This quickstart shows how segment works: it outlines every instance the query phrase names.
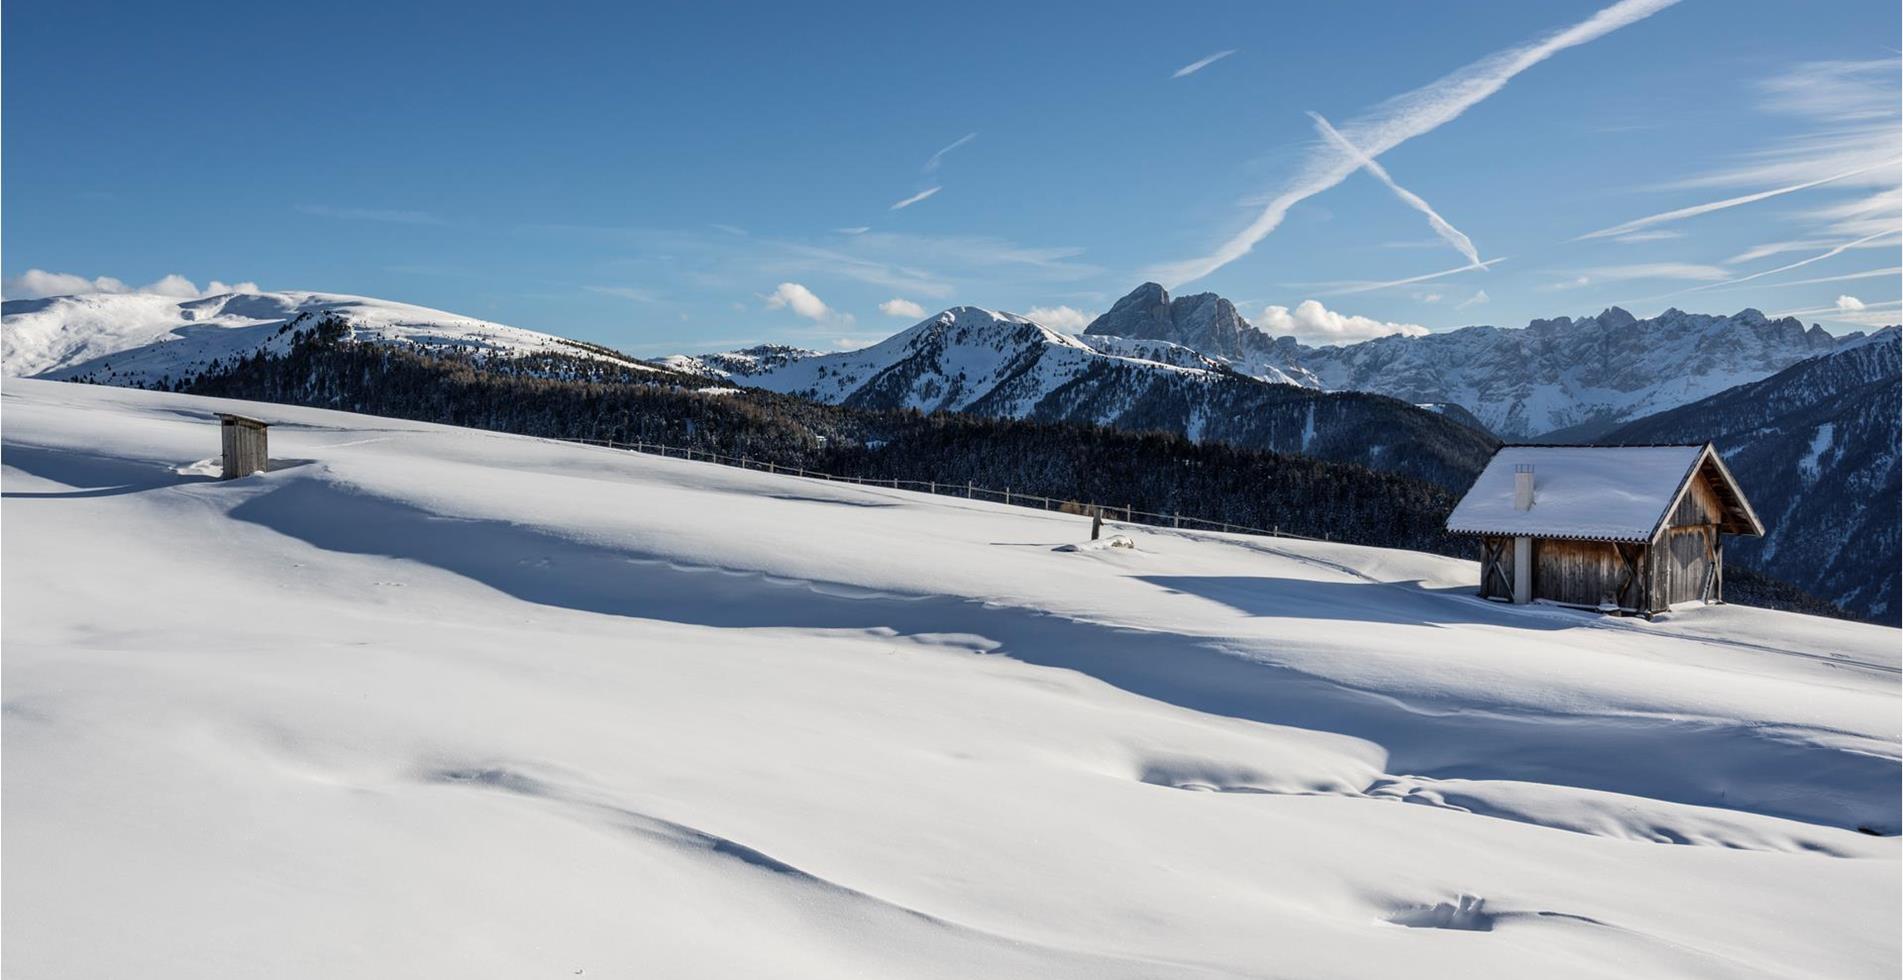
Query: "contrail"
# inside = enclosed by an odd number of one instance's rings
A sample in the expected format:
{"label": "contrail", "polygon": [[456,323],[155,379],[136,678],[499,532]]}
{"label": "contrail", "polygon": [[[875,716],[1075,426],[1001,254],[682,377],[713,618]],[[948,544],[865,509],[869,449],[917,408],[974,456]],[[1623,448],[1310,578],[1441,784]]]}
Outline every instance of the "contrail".
{"label": "contrail", "polygon": [[1876,239],[1900,234],[1898,229],[1889,229],[1856,240],[1840,244],[1820,254],[1779,267],[1724,281],[1691,288],[1683,292],[1701,291],[1728,286],[1795,269],[1830,258]]}
{"label": "contrail", "polygon": [[978,132],[972,132],[962,137],[934,153],[928,160],[922,171],[929,174],[936,170],[945,156],[954,150],[974,140],[977,136]]}
{"label": "contrail", "polygon": [[1379,179],[1403,201],[1424,214],[1435,232],[1476,266],[1481,264],[1477,252],[1469,237],[1444,220],[1424,199],[1399,185],[1378,162],[1364,153],[1345,138],[1320,114],[1312,111],[1307,114],[1315,121],[1318,131],[1341,151],[1356,159],[1360,166]]}
{"label": "contrail", "polygon": [[899,210],[920,202],[932,196],[940,191],[943,187],[933,186],[893,204],[889,209],[894,211]]}
{"label": "contrail", "polygon": [[1364,283],[1349,287],[1315,294],[1321,296],[1332,296],[1359,293],[1422,282],[1477,269],[1486,269],[1507,259],[1500,257],[1446,270],[1391,281],[1375,283]]}
{"label": "contrail", "polygon": [[1230,49],[1217,52],[1183,67],[1173,73],[1171,78],[1181,78],[1199,71],[1220,60],[1235,53],[1237,49]]}
{"label": "contrail", "polygon": [[[1620,0],[1579,23],[1528,44],[1498,52],[1455,71],[1426,86],[1391,99],[1343,127],[1347,138],[1371,157],[1378,157],[1404,142],[1447,123],[1504,87],[1513,77],[1565,49],[1581,45],[1650,16],[1674,4],[1678,0]],[[1250,252],[1253,246],[1273,231],[1293,205],[1335,186],[1359,168],[1357,163],[1332,150],[1310,154],[1302,172],[1275,196],[1251,224],[1206,256],[1153,268],[1150,277],[1171,287],[1201,278]]]}
{"label": "contrail", "polygon": [[1903,157],[1821,178],[1779,188],[1682,208],[1637,219],[1579,236],[1572,240],[1579,241],[1614,236],[1652,225],[1678,220],[1811,188],[1867,172],[1878,168],[1895,166]]}

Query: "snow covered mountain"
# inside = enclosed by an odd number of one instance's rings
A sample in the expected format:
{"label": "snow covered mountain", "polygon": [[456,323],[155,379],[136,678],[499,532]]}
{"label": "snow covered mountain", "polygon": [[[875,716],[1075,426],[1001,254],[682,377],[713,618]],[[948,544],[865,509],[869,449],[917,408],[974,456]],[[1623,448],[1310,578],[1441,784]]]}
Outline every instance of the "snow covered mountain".
{"label": "snow covered mountain", "polygon": [[[1768,977],[1895,978],[1900,966],[1898,631],[1740,606],[1687,607],[1656,623],[1477,600],[1473,561],[1346,545],[1114,526],[1134,547],[1091,547],[1082,517],[341,412],[116,388],[11,380],[5,392],[3,520],[6,968],[17,977],[832,977],[951,978]],[[269,418],[275,469],[238,480],[215,480],[219,410]]]}
{"label": "snow covered mountain", "polygon": [[1333,394],[1241,376],[1220,360],[1179,343],[1151,338],[1065,335],[1021,316],[962,306],[938,314],[874,346],[858,351],[823,354],[775,346],[707,356],[676,356],[657,362],[667,367],[824,402],[864,408],[958,411],[997,417],[1082,422],[1142,430],[1161,430],[1250,448],[1300,453],[1405,473],[1462,489],[1492,450],[1492,441],[1454,416],[1366,394]]}
{"label": "snow covered mountain", "polygon": [[1173,299],[1159,286],[1149,282],[1128,295],[1087,327],[1085,340],[1101,335],[1148,338],[1183,343],[1252,376],[1328,389],[1375,392],[1415,403],[1450,403],[1465,408],[1497,435],[1512,440],[1585,441],[1622,423],[1762,378],[1855,339],[1841,339],[1789,317],[1773,320],[1750,308],[1728,317],[1672,311],[1642,321],[1616,306],[1592,317],[1537,320],[1520,329],[1478,326],[1423,336],[1396,335],[1348,345],[1309,348],[1288,337],[1273,338],[1242,319],[1228,301],[1209,293]]}
{"label": "snow covered mountain", "polygon": [[339,294],[286,291],[258,293],[227,293],[190,300],[148,293],[98,294],[5,301],[0,362],[6,375],[154,387],[193,376],[220,362],[287,350],[293,330],[331,315],[347,323],[353,340],[500,357],[554,353],[611,363],[621,368],[646,369],[646,364],[599,346],[413,305]]}
{"label": "snow covered mountain", "polygon": [[1891,327],[1758,381],[1628,424],[1606,435],[1605,441],[1634,443],[1715,441],[1768,527],[1765,539],[1741,539],[1728,546],[1727,558],[1799,586],[1858,614],[1893,623],[1899,622],[1899,497],[1903,492],[1901,465],[1899,328]]}

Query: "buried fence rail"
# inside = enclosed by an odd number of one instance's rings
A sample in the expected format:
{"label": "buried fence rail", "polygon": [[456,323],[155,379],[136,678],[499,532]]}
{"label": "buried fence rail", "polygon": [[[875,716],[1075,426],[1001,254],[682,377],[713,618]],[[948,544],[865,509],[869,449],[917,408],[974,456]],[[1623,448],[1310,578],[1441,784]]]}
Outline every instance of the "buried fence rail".
{"label": "buried fence rail", "polygon": [[1110,505],[1022,493],[1007,487],[1002,490],[980,487],[968,481],[961,485],[928,480],[909,480],[838,475],[739,456],[729,456],[705,450],[649,442],[557,437],[557,440],[691,460],[713,462],[772,473],[860,485],[919,490],[934,495],[962,496],[966,499],[993,499],[1008,505],[1091,516],[1133,524],[1181,529],[1198,529],[1325,542],[1330,536],[1316,537],[1281,531],[1279,527],[1262,528],[1173,513],[1167,514],[1135,510],[1132,504]]}

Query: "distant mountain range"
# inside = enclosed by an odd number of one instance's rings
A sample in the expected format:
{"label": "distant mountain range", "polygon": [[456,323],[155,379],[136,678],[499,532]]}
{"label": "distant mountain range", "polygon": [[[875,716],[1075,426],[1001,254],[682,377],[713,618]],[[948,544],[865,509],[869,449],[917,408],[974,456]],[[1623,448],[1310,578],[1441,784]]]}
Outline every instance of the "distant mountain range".
{"label": "distant mountain range", "polygon": [[644,362],[601,346],[401,303],[309,292],[228,294],[188,300],[144,294],[74,296],[5,303],[5,373],[149,387],[184,387],[261,355],[280,357],[319,325],[358,345],[383,346],[480,366],[499,376],[623,384],[644,377],[686,392],[700,385],[756,387],[846,409],[940,411],[1036,422],[1080,422],[1352,463],[1423,479],[1460,494],[1497,444],[1496,433],[1521,441],[1717,442],[1771,529],[1764,542],[1738,542],[1729,557],[1873,618],[1898,621],[1898,352],[1896,328],[1841,338],[1748,309],[1725,317],[1669,312],[1641,321],[1614,307],[1594,317],[1535,321],[1521,330],[1479,326],[1423,337],[1391,337],[1338,347],[1311,347],[1255,329],[1226,299],[1210,294],[1174,298],[1148,283],[1118,302],[1079,336],[1064,335],[1023,317],[971,307],[947,309],[870,348],[835,354],[776,345]]}
{"label": "distant mountain range", "polygon": [[1740,539],[1727,546],[1727,557],[1828,599],[1860,615],[1894,624],[1899,622],[1899,496],[1900,414],[1903,409],[1898,328],[1890,327],[1758,381],[1630,423],[1605,435],[1604,442],[1716,442],[1769,530],[1766,539]]}
{"label": "distant mountain range", "polygon": [[1321,389],[1368,391],[1410,402],[1461,406],[1495,435],[1514,441],[1587,441],[1628,421],[1766,377],[1802,360],[1828,352],[1861,336],[1838,337],[1789,317],[1773,320],[1750,308],[1725,317],[1670,310],[1644,321],[1615,306],[1593,317],[1537,320],[1518,330],[1482,325],[1422,336],[1390,336],[1342,346],[1308,347],[1289,337],[1273,337],[1250,324],[1229,301],[1210,293],[1173,298],[1159,285],[1146,282],[1086,327],[1084,341],[1105,335],[1180,343],[1249,376]]}
{"label": "distant mountain range", "polygon": [[1255,449],[1306,454],[1410,475],[1462,490],[1490,454],[1497,441],[1453,415],[1380,396],[1269,383],[1237,373],[1221,361],[1168,339],[1065,335],[1020,316],[960,306],[931,317],[874,346],[858,351],[825,354],[783,347],[765,347],[724,354],[669,357],[656,362],[669,368],[847,407],[962,412],[994,417],[1090,423],[1135,430],[1158,430]]}

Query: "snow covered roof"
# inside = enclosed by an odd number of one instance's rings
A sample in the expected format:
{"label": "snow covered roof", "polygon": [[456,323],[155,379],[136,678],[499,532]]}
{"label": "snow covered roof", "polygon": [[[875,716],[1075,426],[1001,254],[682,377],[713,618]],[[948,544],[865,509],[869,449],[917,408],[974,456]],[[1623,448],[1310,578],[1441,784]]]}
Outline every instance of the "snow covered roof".
{"label": "snow covered roof", "polygon": [[[1651,540],[1679,500],[1694,474],[1704,468],[1729,512],[1725,530],[1761,535],[1764,530],[1717,453],[1708,444],[1663,446],[1507,446],[1500,448],[1448,518],[1447,529],[1454,533],[1521,535],[1555,538],[1640,542]],[[1516,468],[1531,465],[1534,478],[1533,505],[1524,511],[1515,506]]]}

